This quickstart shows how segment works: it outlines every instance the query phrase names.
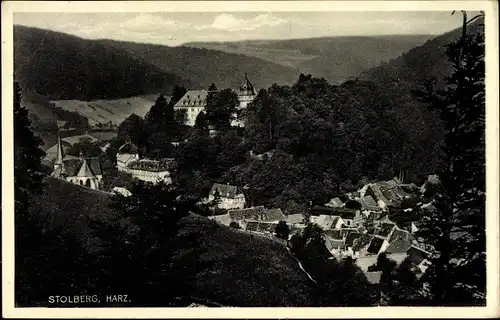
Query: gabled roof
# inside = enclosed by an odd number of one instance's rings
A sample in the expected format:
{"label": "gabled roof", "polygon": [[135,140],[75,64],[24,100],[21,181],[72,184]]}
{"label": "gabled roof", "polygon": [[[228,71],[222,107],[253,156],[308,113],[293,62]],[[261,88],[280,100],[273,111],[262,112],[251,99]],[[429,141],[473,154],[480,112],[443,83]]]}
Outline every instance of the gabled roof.
{"label": "gabled roof", "polygon": [[329,229],[331,230],[324,230],[323,233],[333,239],[341,239],[343,238],[340,230],[335,230]]}
{"label": "gabled roof", "polygon": [[94,174],[87,163],[86,159],[84,159],[82,164],[77,174],[77,177],[94,177]]}
{"label": "gabled roof", "polygon": [[332,214],[338,215],[339,216],[343,219],[353,219],[359,210],[355,209],[347,208],[341,207],[343,208],[331,208],[332,210]]}
{"label": "gabled roof", "polygon": [[99,158],[95,157],[91,157],[93,158],[87,158],[87,162],[90,167],[90,168],[95,175],[102,175],[102,171],[101,164]]}
{"label": "gabled roof", "polygon": [[159,160],[143,159],[132,161],[127,164],[127,168],[139,170],[143,171],[158,172],[168,171],[174,168],[175,164],[174,159],[167,158]]}
{"label": "gabled roof", "polygon": [[378,254],[385,240],[377,237],[373,237],[367,250],[367,252],[374,254]]}
{"label": "gabled roof", "polygon": [[117,154],[116,158],[117,160],[117,162],[124,163],[126,163],[135,158],[133,154],[129,154],[128,153],[124,154]]}
{"label": "gabled roof", "polygon": [[360,250],[366,247],[370,244],[373,237],[372,235],[364,234],[354,240],[353,245],[353,251],[355,252]]}
{"label": "gabled roof", "polygon": [[358,201],[361,205],[363,210],[377,211],[381,211],[381,209],[373,198],[373,197],[369,195],[359,199]]}
{"label": "gabled roof", "polygon": [[397,240],[392,241],[385,251],[388,253],[403,253],[405,252],[411,247],[412,243],[411,241],[401,239],[397,239]]}
{"label": "gabled roof", "polygon": [[272,208],[274,209],[269,209],[265,212],[265,216],[267,217],[263,218],[268,221],[278,221],[285,220],[285,217],[281,209],[279,208]]}
{"label": "gabled roof", "polygon": [[237,221],[246,219],[261,220],[265,215],[266,209],[262,206],[256,206],[258,207],[254,207],[242,209],[237,209],[229,210],[228,213],[232,220],[233,220]]}
{"label": "gabled roof", "polygon": [[387,237],[395,227],[395,225],[389,224],[383,224],[379,227],[376,227],[375,231],[375,235],[383,237]]}
{"label": "gabled roof", "polygon": [[229,225],[231,221],[231,216],[230,218],[229,214],[224,214],[222,215],[218,215],[209,217],[209,219],[213,220],[221,224],[229,226],[227,225]]}
{"label": "gabled roof", "polygon": [[233,185],[225,184],[214,183],[209,193],[209,195],[214,195],[218,190],[218,192],[221,197],[230,198],[235,198],[238,193],[238,187]]}
{"label": "gabled roof", "polygon": [[120,147],[118,151],[119,154],[137,154],[138,152],[138,147],[130,141],[128,142],[127,142]]}
{"label": "gabled roof", "polygon": [[348,234],[345,241],[346,245],[346,246],[351,247],[354,245],[355,240],[361,237],[362,235],[361,233],[353,232],[352,232]]}
{"label": "gabled roof", "polygon": [[325,206],[334,208],[338,207],[342,207],[343,203],[338,197],[331,199],[327,204],[326,202]]}
{"label": "gabled roof", "polygon": [[99,158],[95,157],[91,158],[85,158],[86,166],[84,166],[84,160],[73,156],[65,156],[63,160],[63,166],[64,172],[66,176],[71,177],[79,176],[92,177],[96,175],[102,175],[102,171],[100,162]]}
{"label": "gabled roof", "polygon": [[334,225],[335,222],[338,221],[339,216],[321,215],[320,215],[317,220],[316,223],[323,229],[331,229]]}
{"label": "gabled roof", "polygon": [[287,216],[286,216],[284,220],[288,223],[291,224],[297,224],[304,223],[304,219],[305,219],[303,215],[301,214],[292,214]]}
{"label": "gabled roof", "polygon": [[370,189],[372,190],[374,196],[374,200],[380,201],[384,203],[387,207],[388,206],[392,205],[390,201],[386,198],[381,189],[381,184],[383,183],[378,183],[376,184],[369,184],[368,187],[367,192],[369,188]]}
{"label": "gabled roof", "polygon": [[411,243],[415,238],[412,234],[404,230],[402,230],[396,227],[389,240],[389,242],[392,242],[397,240],[401,240],[408,241]]}
{"label": "gabled roof", "polygon": [[204,108],[206,104],[207,94],[208,96],[208,91],[204,90],[190,90],[186,92],[186,94],[173,106],[178,108],[181,107],[197,107]]}
{"label": "gabled roof", "polygon": [[325,236],[325,245],[329,251],[336,249],[343,249],[345,248],[345,244],[343,240],[337,239],[333,239],[327,236]]}
{"label": "gabled roof", "polygon": [[412,245],[406,252],[408,255],[409,259],[413,264],[418,265],[427,258],[428,258],[429,254],[429,253],[424,250]]}

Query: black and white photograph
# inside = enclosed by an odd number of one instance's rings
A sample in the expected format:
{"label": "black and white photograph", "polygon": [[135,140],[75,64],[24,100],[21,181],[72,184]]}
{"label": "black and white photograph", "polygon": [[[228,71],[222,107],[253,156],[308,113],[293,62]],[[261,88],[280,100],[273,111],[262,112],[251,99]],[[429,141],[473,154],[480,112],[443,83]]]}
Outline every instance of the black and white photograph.
{"label": "black and white photograph", "polygon": [[[11,292],[12,308],[72,309],[111,308],[303,308],[352,307],[409,307],[492,307],[491,302],[498,304],[498,289],[490,291],[489,281],[498,281],[496,246],[487,237],[498,237],[498,180],[487,184],[487,172],[498,165],[498,119],[487,120],[487,101],[499,93],[486,91],[487,70],[496,73],[498,53],[486,51],[486,22],[498,30],[498,25],[482,7],[464,10],[461,6],[421,10],[414,4],[395,10],[361,10],[345,3],[342,10],[301,9],[281,10],[271,2],[239,10],[220,2],[193,3],[189,10],[169,9],[170,2],[128,11],[126,2],[114,2],[122,8],[109,12],[114,3],[103,1],[86,11],[73,2],[40,11],[26,3],[18,12],[10,1],[12,73],[2,80],[13,106],[3,104],[3,153],[10,154],[11,174],[3,177],[2,204],[6,204],[6,179],[10,179],[10,210],[3,206],[3,228],[11,228],[11,236],[2,241],[13,249]],[[487,160],[486,150],[496,152],[496,158]],[[12,127],[8,139],[4,124]]]}

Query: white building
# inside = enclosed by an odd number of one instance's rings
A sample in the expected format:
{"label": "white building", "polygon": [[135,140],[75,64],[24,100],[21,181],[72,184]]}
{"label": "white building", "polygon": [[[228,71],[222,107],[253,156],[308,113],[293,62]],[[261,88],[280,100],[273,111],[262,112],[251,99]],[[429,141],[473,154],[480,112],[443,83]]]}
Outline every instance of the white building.
{"label": "white building", "polygon": [[[206,90],[189,90],[174,106],[174,110],[185,110],[187,119],[185,125],[191,126],[195,126],[196,119],[201,112],[206,112],[205,108],[207,103],[207,97],[209,92]],[[245,74],[245,78],[243,82],[235,92],[238,96],[239,104],[237,108],[241,110],[246,108],[248,104],[254,100],[256,96],[256,92],[253,85],[248,79],[247,74]],[[235,119],[230,124],[234,126],[244,126],[244,122],[239,119]]]}
{"label": "white building", "polygon": [[186,125],[191,126],[195,126],[196,119],[200,112],[205,111],[205,108],[207,101],[208,90],[189,90],[174,106],[174,110],[184,110],[187,118]]}
{"label": "white building", "polygon": [[208,202],[214,201],[216,197],[219,199],[219,203],[217,205],[218,208],[223,209],[243,209],[246,203],[244,194],[239,191],[237,186],[233,186],[228,184],[224,184],[214,183],[209,193],[208,198]]}
{"label": "white building", "polygon": [[162,180],[169,184],[172,183],[171,172],[175,164],[173,159],[169,158],[158,160],[144,159],[140,159],[137,148],[130,141],[122,146],[117,154],[117,167],[118,171],[126,172],[132,175],[133,177],[143,181],[156,183]]}

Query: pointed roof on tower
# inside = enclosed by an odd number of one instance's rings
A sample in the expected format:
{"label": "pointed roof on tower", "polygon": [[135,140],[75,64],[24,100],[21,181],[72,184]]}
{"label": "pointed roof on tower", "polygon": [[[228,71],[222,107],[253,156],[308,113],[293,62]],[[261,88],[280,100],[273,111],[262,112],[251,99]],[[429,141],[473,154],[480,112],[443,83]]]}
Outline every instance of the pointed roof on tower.
{"label": "pointed roof on tower", "polygon": [[245,78],[239,89],[239,95],[255,95],[255,92],[254,87],[247,77],[247,73],[245,73]]}
{"label": "pointed roof on tower", "polygon": [[87,162],[87,158],[86,160],[84,157],[82,165],[79,170],[77,176],[80,177],[94,177],[94,174],[90,168]]}
{"label": "pointed roof on tower", "polygon": [[55,164],[59,164],[62,165],[63,163],[64,153],[61,138],[60,134],[58,131],[58,136],[57,151],[57,155],[56,159]]}

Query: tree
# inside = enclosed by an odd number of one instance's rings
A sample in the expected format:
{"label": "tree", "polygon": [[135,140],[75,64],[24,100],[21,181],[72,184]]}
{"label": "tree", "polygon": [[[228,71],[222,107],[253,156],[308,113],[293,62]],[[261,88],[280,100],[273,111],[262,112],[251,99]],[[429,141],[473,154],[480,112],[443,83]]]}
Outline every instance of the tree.
{"label": "tree", "polygon": [[[473,35],[466,33],[467,17],[464,11],[463,35],[459,40],[451,42],[447,47],[446,53],[453,66],[453,72],[447,80],[449,86],[444,90],[437,91],[432,88],[425,94],[420,95],[421,99],[440,111],[447,130],[445,151],[447,158],[447,164],[440,176],[441,182],[433,198],[436,211],[425,213],[419,235],[425,238],[434,249],[434,253],[431,259],[432,265],[425,274],[425,281],[429,284],[433,305],[448,305],[456,303],[457,297],[461,296],[464,303],[473,304],[484,303],[485,281],[484,268],[479,267],[468,269],[471,273],[466,277],[459,277],[460,271],[470,265],[485,266],[485,150],[484,146],[485,136],[484,40],[484,33]],[[465,232],[463,236],[457,238],[455,234]]]}
{"label": "tree", "polygon": [[47,297],[57,291],[65,290],[69,294],[84,294],[89,282],[85,281],[85,276],[82,272],[86,265],[84,260],[82,247],[73,234],[66,233],[50,224],[50,217],[44,216],[30,205],[44,191],[44,177],[41,160],[45,153],[39,148],[40,140],[32,133],[27,109],[21,105],[21,90],[18,83],[14,83],[14,196],[15,204],[14,209],[15,219],[15,304],[22,307],[42,305],[47,302]]}
{"label": "tree", "polygon": [[236,109],[239,104],[238,97],[234,91],[230,89],[226,89],[217,93],[215,96],[211,97],[212,92],[207,97],[207,104],[205,108],[206,112],[206,118],[209,122],[211,124],[215,126],[216,130],[221,131],[226,131],[230,128],[231,124],[231,120],[233,120]]}
{"label": "tree", "polygon": [[172,91],[172,96],[169,102],[169,105],[173,106],[172,107],[185,95],[187,91],[183,86],[175,85]]}
{"label": "tree", "polygon": [[385,252],[378,254],[376,264],[369,267],[367,271],[382,271],[381,283],[386,284],[391,284],[392,280],[391,274],[396,267],[396,262],[392,260],[387,258],[387,256]]}
{"label": "tree", "polygon": [[289,235],[290,231],[289,227],[285,221],[280,221],[277,226],[276,225],[275,232],[277,237],[286,240],[288,240]]}
{"label": "tree", "polygon": [[77,157],[81,155],[81,154],[85,157],[96,157],[100,156],[102,153],[101,147],[100,149],[96,142],[95,144],[91,139],[83,139],[78,142],[72,145],[66,152],[68,155],[76,156]]}
{"label": "tree", "polygon": [[123,141],[130,141],[136,145],[140,148],[146,145],[147,141],[145,133],[145,127],[144,120],[139,116],[135,114],[132,114],[123,121],[118,127],[117,137]]}
{"label": "tree", "polygon": [[[176,290],[179,280],[174,271],[175,267],[171,262],[176,249],[174,240],[179,229],[179,221],[189,213],[195,203],[183,199],[173,187],[162,182],[154,184],[139,181],[129,186],[132,196],[126,197],[119,195],[114,196],[113,208],[117,210],[120,214],[115,217],[110,217],[111,222],[93,221],[93,228],[95,233],[104,243],[104,250],[100,252],[99,267],[104,284],[102,289],[113,290],[127,290],[135,302],[142,305],[153,305],[167,301],[175,296]],[[125,270],[122,265],[128,265]]]}

